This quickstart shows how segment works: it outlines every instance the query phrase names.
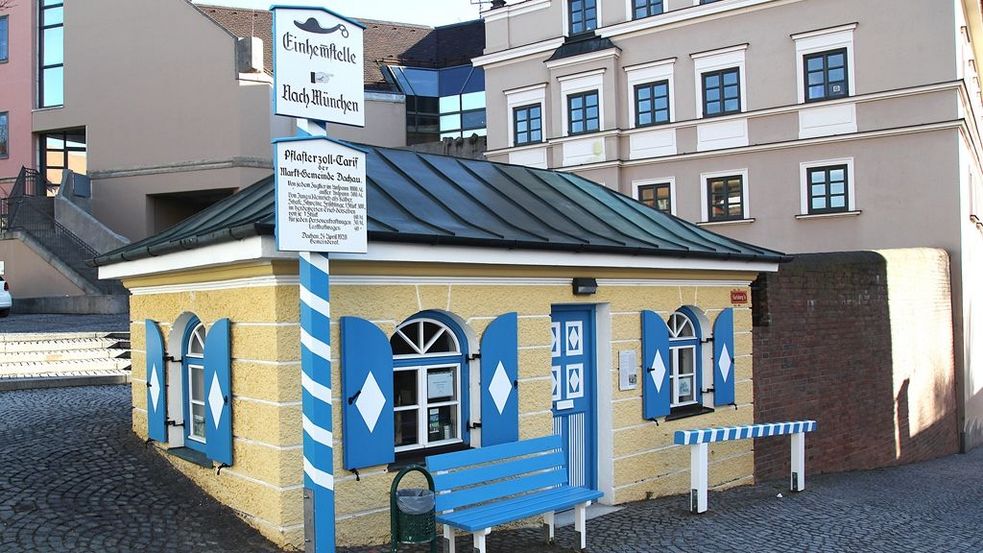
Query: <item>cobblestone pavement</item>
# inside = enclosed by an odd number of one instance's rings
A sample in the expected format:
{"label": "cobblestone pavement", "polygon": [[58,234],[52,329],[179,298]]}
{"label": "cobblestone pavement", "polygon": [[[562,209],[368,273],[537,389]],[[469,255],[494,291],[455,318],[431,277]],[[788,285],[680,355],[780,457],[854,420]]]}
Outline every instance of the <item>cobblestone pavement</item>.
{"label": "cobblestone pavement", "polygon": [[100,315],[33,314],[12,314],[0,319],[0,333],[47,332],[124,332],[129,331],[129,325],[128,314]]}
{"label": "cobblestone pavement", "polygon": [[130,431],[130,395],[128,386],[102,386],[8,392],[0,392],[0,553],[129,552],[274,552],[279,551],[225,508],[213,502],[138,440]]}
{"label": "cobblestone pavement", "polygon": [[[160,458],[148,451],[129,431],[129,393],[126,385],[0,393],[0,552],[82,552],[165,551],[228,552],[279,551],[227,510],[210,500]],[[789,495],[782,481],[710,494],[710,512],[697,516],[685,512],[686,498],[674,497],[630,504],[625,510],[588,521],[589,549],[592,553],[652,552],[982,552],[983,543],[983,447],[971,453],[898,468],[810,477],[806,492]],[[574,550],[577,538],[571,527],[557,529],[557,547],[541,546],[539,529],[492,531],[488,545],[489,553],[557,552]],[[388,551],[388,547],[349,549],[349,553]],[[470,538],[458,538],[459,551],[470,551]],[[399,551],[424,551],[403,546]]]}

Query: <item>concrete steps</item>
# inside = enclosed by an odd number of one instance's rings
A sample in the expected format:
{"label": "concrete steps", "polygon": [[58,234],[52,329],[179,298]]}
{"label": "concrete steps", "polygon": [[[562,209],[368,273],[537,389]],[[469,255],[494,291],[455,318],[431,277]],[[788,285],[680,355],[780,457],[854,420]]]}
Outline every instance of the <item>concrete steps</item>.
{"label": "concrete steps", "polygon": [[83,333],[8,333],[0,336],[0,389],[22,389],[43,381],[49,381],[38,386],[65,385],[84,385],[128,382],[131,367],[129,334],[125,332],[87,332]]}

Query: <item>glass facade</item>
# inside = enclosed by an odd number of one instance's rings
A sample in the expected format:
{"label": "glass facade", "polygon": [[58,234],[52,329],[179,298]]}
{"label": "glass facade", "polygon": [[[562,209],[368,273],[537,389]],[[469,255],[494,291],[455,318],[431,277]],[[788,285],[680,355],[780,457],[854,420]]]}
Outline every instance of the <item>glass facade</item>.
{"label": "glass facade", "polygon": [[42,108],[64,105],[64,5],[62,0],[39,0],[39,47],[38,61],[39,65],[38,78],[38,107]]}
{"label": "glass facade", "polygon": [[406,97],[407,127],[407,144],[413,144],[437,141],[446,138],[463,138],[473,134],[484,136],[487,132],[483,69],[465,65],[440,69],[418,68],[390,65],[388,75]]}

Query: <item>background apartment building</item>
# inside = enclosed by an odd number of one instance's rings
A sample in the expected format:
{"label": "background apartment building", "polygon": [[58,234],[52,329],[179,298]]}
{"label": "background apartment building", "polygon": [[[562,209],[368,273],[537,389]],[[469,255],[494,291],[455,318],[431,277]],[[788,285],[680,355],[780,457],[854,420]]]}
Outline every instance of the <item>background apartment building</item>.
{"label": "background apartment building", "polygon": [[976,66],[983,43],[979,1],[845,0],[527,0],[484,12],[487,47],[475,64],[485,68],[489,121],[488,154],[490,160],[571,170],[677,216],[738,239],[789,252],[812,252],[919,246],[944,247],[950,254],[955,331],[957,378],[964,392],[961,411],[964,446],[983,444],[983,296],[973,284],[983,273],[983,234],[977,217],[983,209],[979,127],[982,104]]}
{"label": "background apartment building", "polygon": [[[23,166],[29,170],[18,193],[36,197],[15,203],[21,208],[10,217],[9,202],[0,202],[0,227],[5,231],[0,249],[16,301],[27,297],[120,293],[121,289],[106,290],[84,261],[130,240],[140,239],[169,227],[242,188],[268,176],[272,170],[271,138],[294,135],[293,120],[272,115],[272,22],[269,11],[195,5],[187,0],[18,0],[0,11],[0,191],[3,199]],[[442,138],[457,138],[462,152],[477,156],[485,149],[484,71],[469,64],[484,46],[483,21],[435,27],[365,20],[366,128],[330,126],[332,136],[379,146],[410,146],[440,151]],[[53,196],[69,171],[81,175],[58,201],[44,196]],[[50,257],[66,263],[46,263]]]}

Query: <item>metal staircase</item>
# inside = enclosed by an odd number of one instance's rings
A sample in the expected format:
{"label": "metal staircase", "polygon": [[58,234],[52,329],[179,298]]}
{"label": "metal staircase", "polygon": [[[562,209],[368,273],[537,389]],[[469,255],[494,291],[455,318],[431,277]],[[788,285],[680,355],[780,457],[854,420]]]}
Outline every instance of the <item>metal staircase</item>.
{"label": "metal staircase", "polygon": [[101,293],[107,295],[127,295],[126,291],[119,281],[99,281],[97,269],[88,265],[87,261],[95,257],[100,253],[88,245],[85,241],[57,222],[54,215],[54,200],[53,193],[58,188],[52,185],[37,171],[25,167],[21,169],[9,196],[0,205],[0,231],[20,231],[31,237]]}

